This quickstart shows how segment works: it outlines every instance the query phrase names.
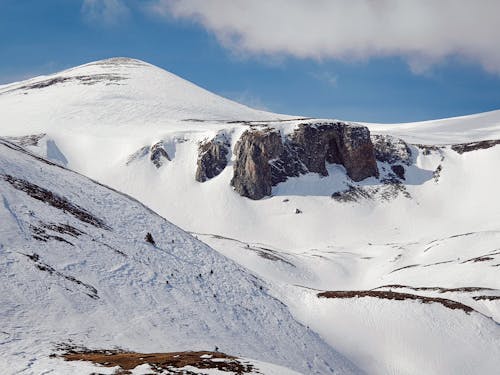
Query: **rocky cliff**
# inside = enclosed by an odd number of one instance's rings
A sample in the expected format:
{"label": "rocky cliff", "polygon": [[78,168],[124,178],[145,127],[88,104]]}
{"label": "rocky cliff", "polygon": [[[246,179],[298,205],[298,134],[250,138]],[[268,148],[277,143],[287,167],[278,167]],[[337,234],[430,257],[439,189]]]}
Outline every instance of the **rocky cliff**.
{"label": "rocky cliff", "polygon": [[249,130],[244,132],[235,147],[234,153],[236,157],[234,168],[234,173],[231,184],[240,195],[253,199],[260,199],[271,194],[272,184],[270,160],[279,157],[283,151],[283,145],[280,133],[273,129],[269,129],[262,130]]}
{"label": "rocky cliff", "polygon": [[199,155],[197,165],[197,169],[195,177],[196,181],[204,182],[220,174],[228,164],[227,158],[230,153],[230,143],[228,137],[223,133],[218,133],[213,139],[202,142],[199,146]]}
{"label": "rocky cliff", "polygon": [[284,138],[278,130],[270,128],[266,128],[262,130],[247,130],[241,137],[234,150],[235,157],[234,174],[231,184],[240,195],[253,199],[260,199],[271,194],[272,186],[284,181],[289,177],[295,177],[305,173],[312,172],[318,173],[324,176],[328,175],[325,163],[334,163],[343,165],[349,177],[355,181],[360,181],[368,177],[378,177],[378,172],[374,150],[369,131],[366,127],[338,122],[327,122],[323,123],[302,123],[289,135]]}

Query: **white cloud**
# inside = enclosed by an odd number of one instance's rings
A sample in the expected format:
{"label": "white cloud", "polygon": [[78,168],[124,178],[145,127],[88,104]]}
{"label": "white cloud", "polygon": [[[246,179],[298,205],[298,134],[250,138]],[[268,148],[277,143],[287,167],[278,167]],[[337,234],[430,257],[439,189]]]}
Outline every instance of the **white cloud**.
{"label": "white cloud", "polygon": [[108,26],[112,26],[117,24],[125,19],[130,15],[130,11],[126,4],[121,0],[84,0],[81,9],[86,20],[92,23]]}
{"label": "white cloud", "polygon": [[216,35],[222,44],[233,51],[257,55],[279,55],[318,59],[367,59],[373,57],[400,56],[406,59],[413,71],[420,72],[450,56],[457,56],[480,64],[488,71],[500,74],[500,0],[250,0],[150,0],[150,9],[159,14],[169,17],[194,20]]}

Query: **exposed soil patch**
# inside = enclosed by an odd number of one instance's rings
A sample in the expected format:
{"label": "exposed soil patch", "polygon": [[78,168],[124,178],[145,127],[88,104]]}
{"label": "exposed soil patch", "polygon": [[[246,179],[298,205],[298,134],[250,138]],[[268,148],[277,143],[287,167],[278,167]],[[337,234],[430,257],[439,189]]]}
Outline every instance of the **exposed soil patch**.
{"label": "exposed soil patch", "polygon": [[421,296],[407,293],[403,293],[388,291],[381,291],[370,290],[366,291],[329,291],[318,293],[318,297],[323,298],[339,298],[343,299],[350,298],[355,298],[370,297],[391,300],[415,300],[425,304],[436,303],[440,304],[445,307],[453,310],[457,309],[469,313],[475,310],[468,306],[452,300],[441,298]]}
{"label": "exposed soil patch", "polygon": [[495,146],[496,145],[500,144],[500,140],[484,140],[484,141],[465,143],[459,144],[455,144],[451,146],[452,150],[453,150],[460,154],[481,149],[487,149]]}
{"label": "exposed soil patch", "polygon": [[245,363],[235,357],[218,352],[199,351],[195,352],[148,353],[142,353],[128,352],[116,350],[99,350],[95,351],[85,350],[79,351],[71,350],[61,356],[67,361],[86,361],[106,367],[119,367],[123,370],[117,374],[128,374],[139,365],[148,364],[155,373],[165,373],[165,369],[170,374],[195,374],[188,370],[183,370],[182,367],[191,366],[200,369],[215,369],[226,372],[231,372],[239,375],[252,372],[253,368],[251,364]]}
{"label": "exposed soil patch", "polygon": [[65,212],[69,213],[80,221],[90,224],[98,228],[109,230],[111,229],[104,221],[94,216],[89,212],[82,208],[70,202],[64,197],[58,195],[37,185],[31,183],[27,181],[8,175],[0,175],[1,179],[2,178],[10,184],[16,189],[26,193],[33,198],[39,200]]}
{"label": "exposed soil patch", "polygon": [[482,291],[489,291],[496,290],[491,288],[477,287],[464,287],[454,288],[432,287],[413,287],[405,285],[395,284],[388,284],[390,285],[385,285],[372,289],[373,290],[388,288],[395,289],[399,288],[403,289],[410,289],[416,291],[435,291],[440,293],[459,292],[464,292],[466,293]]}

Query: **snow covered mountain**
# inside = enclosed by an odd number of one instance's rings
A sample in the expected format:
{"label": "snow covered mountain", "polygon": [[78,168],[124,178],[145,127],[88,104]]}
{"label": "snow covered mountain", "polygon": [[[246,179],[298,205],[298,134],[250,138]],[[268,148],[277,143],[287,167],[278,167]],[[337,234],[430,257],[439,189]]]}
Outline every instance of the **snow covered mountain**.
{"label": "snow covered mountain", "polygon": [[[356,373],[355,367],[327,345],[312,331],[295,321],[283,304],[268,295],[265,283],[131,198],[54,164],[33,156],[11,143],[0,140],[0,193],[2,201],[0,208],[1,292],[0,296],[1,314],[0,368],[3,373],[39,373],[54,368],[61,373],[78,369],[77,365],[69,365],[58,358],[50,358],[57,344],[68,344],[91,348],[111,348],[118,346],[130,350],[146,352],[219,349],[228,353],[273,362],[307,373]],[[154,244],[144,240],[146,233],[151,233]]]}
{"label": "snow covered mountain", "polygon": [[[496,166],[500,153],[500,111],[457,118],[409,124],[359,124],[327,119],[308,119],[257,111],[219,97],[154,66],[135,60],[121,58],[99,61],[52,75],[0,87],[0,135],[34,153],[129,194],[266,281],[266,291],[284,303],[293,315],[363,371],[375,374],[456,374],[495,373],[500,365],[500,250],[500,208],[495,199],[500,181],[500,172]],[[259,353],[237,351],[243,355],[280,364],[303,371],[299,365],[276,361]]]}

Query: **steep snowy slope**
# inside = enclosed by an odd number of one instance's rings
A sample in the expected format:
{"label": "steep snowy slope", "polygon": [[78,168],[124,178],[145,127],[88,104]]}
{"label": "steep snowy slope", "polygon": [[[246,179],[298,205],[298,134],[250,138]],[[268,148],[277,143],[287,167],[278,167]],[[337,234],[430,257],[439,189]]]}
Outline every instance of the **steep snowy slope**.
{"label": "steep snowy slope", "polygon": [[[29,86],[45,77],[0,88],[0,112],[5,114],[0,134],[44,157],[128,193],[184,229],[195,233],[202,240],[266,280],[270,293],[285,303],[293,314],[366,372],[377,374],[457,374],[494,373],[500,366],[500,274],[500,206],[496,202],[500,173],[496,166],[500,157],[500,111],[451,119],[409,124],[367,124],[374,143],[388,141],[388,156],[380,149],[377,164],[380,176],[354,182],[341,164],[326,164],[327,177],[311,172],[275,185],[270,197],[255,201],[239,196],[231,187],[237,142],[245,131],[273,127],[284,137],[307,120],[254,111],[206,93],[176,78],[174,87],[190,87],[185,96],[177,96],[177,90],[166,90],[173,75],[141,62],[126,60],[105,60],[51,76],[55,83]],[[204,182],[195,181],[201,142],[217,139],[228,143],[227,166],[216,176]],[[10,236],[12,221],[2,227],[2,236]],[[330,292],[334,298],[320,298],[317,293]],[[457,310],[446,306],[456,302]],[[85,78],[67,79],[71,75]]]}
{"label": "steep snowy slope", "polygon": [[[112,348],[116,346],[130,350],[146,352],[219,349],[228,353],[276,363],[306,373],[355,373],[352,366],[311,331],[294,320],[284,305],[268,295],[264,283],[204,244],[152,212],[137,201],[70,171],[32,156],[13,144],[0,140],[0,283],[2,290],[0,294],[0,367],[3,374],[23,373],[36,374],[55,368],[66,369],[60,359],[49,357],[57,344],[67,343],[92,348]],[[154,245],[144,240],[147,232],[152,234]]]}

